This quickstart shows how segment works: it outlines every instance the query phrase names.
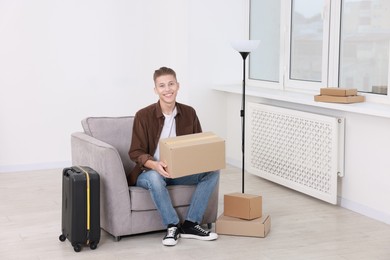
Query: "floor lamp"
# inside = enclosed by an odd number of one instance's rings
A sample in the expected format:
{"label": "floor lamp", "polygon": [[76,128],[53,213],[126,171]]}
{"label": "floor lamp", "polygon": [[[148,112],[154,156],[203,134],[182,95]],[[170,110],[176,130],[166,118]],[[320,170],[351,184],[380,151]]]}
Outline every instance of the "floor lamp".
{"label": "floor lamp", "polygon": [[232,47],[241,54],[241,55],[243,59],[243,71],[242,94],[242,107],[240,111],[240,115],[242,119],[242,193],[244,193],[244,184],[245,162],[245,94],[246,96],[245,92],[246,64],[246,59],[250,53],[251,51],[255,50],[258,46],[260,42],[261,41],[255,40],[241,40],[243,41],[238,41],[232,42]]}

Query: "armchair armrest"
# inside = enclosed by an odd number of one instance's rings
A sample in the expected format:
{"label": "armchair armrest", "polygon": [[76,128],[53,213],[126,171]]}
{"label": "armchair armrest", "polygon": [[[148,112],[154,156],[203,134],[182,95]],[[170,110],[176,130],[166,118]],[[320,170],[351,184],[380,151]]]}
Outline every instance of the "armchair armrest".
{"label": "armchair armrest", "polygon": [[100,185],[101,189],[100,206],[101,204],[101,225],[103,229],[115,234],[115,223],[124,223],[129,222],[130,212],[130,197],[123,164],[117,149],[110,145],[86,134],[81,132],[75,132],[71,136],[72,164],[89,166],[99,173],[101,181]]}

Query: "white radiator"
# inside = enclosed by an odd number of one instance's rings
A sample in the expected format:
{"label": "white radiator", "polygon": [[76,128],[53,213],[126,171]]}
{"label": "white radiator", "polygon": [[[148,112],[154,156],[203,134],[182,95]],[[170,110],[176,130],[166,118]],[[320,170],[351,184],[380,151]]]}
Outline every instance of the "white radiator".
{"label": "white radiator", "polygon": [[344,119],[272,106],[253,103],[248,103],[247,118],[247,127],[246,150],[247,158],[246,162],[248,172],[333,204],[337,204],[337,186],[338,176],[343,176],[344,172]]}

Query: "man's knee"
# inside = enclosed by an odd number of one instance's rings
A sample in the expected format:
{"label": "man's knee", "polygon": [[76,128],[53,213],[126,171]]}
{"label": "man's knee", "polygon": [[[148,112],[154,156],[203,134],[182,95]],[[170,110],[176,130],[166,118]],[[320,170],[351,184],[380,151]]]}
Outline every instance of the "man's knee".
{"label": "man's knee", "polygon": [[203,175],[201,179],[201,180],[206,181],[212,181],[217,182],[219,178],[220,171],[218,170],[214,171],[211,171],[204,174]]}

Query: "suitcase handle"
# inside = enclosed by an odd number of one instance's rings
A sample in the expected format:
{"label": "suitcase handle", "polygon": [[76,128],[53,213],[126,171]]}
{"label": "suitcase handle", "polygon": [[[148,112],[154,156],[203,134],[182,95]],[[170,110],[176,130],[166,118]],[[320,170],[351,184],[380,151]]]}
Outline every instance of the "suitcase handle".
{"label": "suitcase handle", "polygon": [[69,171],[72,170],[77,173],[85,172],[84,171],[81,167],[82,166],[74,166],[76,167],[72,167],[64,168],[63,171],[63,176],[68,177],[69,177]]}
{"label": "suitcase handle", "polygon": [[88,245],[90,241],[89,242],[90,224],[90,180],[88,172],[85,170],[80,166],[75,166],[79,169],[86,175],[87,189],[86,188],[87,194],[87,245]]}

